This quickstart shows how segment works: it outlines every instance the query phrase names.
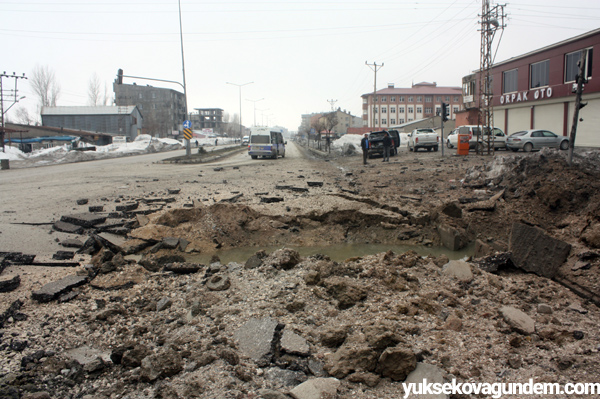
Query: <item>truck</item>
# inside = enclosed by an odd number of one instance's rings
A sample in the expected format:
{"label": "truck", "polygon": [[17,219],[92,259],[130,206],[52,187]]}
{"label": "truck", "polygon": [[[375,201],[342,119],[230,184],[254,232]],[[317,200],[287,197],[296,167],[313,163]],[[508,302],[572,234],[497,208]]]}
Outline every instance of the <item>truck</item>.
{"label": "truck", "polygon": [[413,130],[408,136],[408,142],[407,144],[409,151],[413,151],[415,152],[420,148],[425,148],[429,151],[433,150],[438,152],[439,146],[439,137],[433,128],[419,128]]}
{"label": "truck", "polygon": [[398,152],[398,148],[400,145],[400,138],[398,130],[389,130],[387,131],[378,131],[369,133],[368,137],[369,143],[369,148],[368,153],[369,159],[376,155],[380,155],[383,156],[384,149],[383,148],[383,138],[385,135],[385,133],[389,133],[392,140],[392,145],[390,149],[390,156],[395,156]]}

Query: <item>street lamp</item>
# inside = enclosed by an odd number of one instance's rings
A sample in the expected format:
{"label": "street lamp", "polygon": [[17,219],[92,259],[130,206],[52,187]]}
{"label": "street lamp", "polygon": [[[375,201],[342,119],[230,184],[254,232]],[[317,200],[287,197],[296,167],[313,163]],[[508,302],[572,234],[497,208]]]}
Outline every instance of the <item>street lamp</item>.
{"label": "street lamp", "polygon": [[236,86],[239,88],[239,96],[240,116],[240,138],[244,137],[243,136],[242,129],[242,114],[241,95],[241,88],[246,85],[248,85],[253,83],[255,82],[248,82],[243,84],[239,84],[228,82],[225,83],[228,84]]}
{"label": "street lamp", "polygon": [[254,100],[247,99],[245,100],[250,101],[254,103],[254,126],[256,126],[256,102],[258,102],[264,100],[264,98],[260,98],[262,99]]}
{"label": "street lamp", "polygon": [[261,111],[261,126],[265,126],[264,121],[265,111],[266,111],[270,110],[268,108],[266,109],[258,109],[258,111]]}

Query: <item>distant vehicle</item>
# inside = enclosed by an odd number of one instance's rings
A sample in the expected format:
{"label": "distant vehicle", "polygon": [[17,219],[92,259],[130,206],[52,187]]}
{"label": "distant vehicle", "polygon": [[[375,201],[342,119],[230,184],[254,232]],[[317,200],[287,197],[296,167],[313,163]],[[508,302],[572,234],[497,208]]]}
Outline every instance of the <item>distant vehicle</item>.
{"label": "distant vehicle", "polygon": [[509,136],[506,143],[507,148],[516,153],[520,149],[526,152],[530,152],[534,150],[538,150],[544,147],[554,148],[558,148],[562,150],[567,150],[569,147],[569,138],[564,136],[559,136],[552,132],[540,129],[535,129],[533,130],[529,130],[517,132]]}
{"label": "distant vehicle", "polygon": [[259,157],[276,159],[280,156],[285,158],[285,144],[288,144],[283,140],[282,129],[265,127],[253,127],[251,130],[251,134],[249,140],[248,153],[252,159],[256,159]]}
{"label": "distant vehicle", "polygon": [[375,155],[383,155],[383,138],[386,132],[390,134],[390,138],[392,139],[392,146],[390,150],[390,156],[395,156],[398,152],[397,148],[400,146],[400,138],[399,134],[397,130],[391,130],[387,131],[383,131],[371,132],[368,137],[369,143],[369,151],[368,149],[369,158],[371,158]]}
{"label": "distant vehicle", "polygon": [[[458,141],[458,134],[462,134],[469,135],[469,149],[475,149],[479,146],[479,152],[482,152],[487,146],[489,138],[489,130],[487,127],[483,129],[485,135],[481,136],[481,126],[475,125],[465,125],[456,128],[447,136],[446,144],[448,148],[456,148]],[[493,134],[493,141],[494,149],[506,149],[506,134],[500,129],[495,126],[492,130]]]}
{"label": "distant vehicle", "polygon": [[438,152],[439,144],[439,137],[433,128],[419,128],[414,130],[409,134],[408,139],[408,144],[407,144],[409,151],[416,151],[420,148],[425,148],[429,151],[433,150]]}
{"label": "distant vehicle", "polygon": [[249,143],[249,136],[243,136],[241,143],[241,145],[248,145]]}

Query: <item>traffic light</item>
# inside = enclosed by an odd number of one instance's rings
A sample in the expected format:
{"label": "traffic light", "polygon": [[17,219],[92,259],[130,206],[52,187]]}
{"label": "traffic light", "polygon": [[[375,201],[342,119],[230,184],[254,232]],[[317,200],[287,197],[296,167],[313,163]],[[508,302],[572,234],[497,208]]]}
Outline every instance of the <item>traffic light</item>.
{"label": "traffic light", "polygon": [[449,104],[442,102],[442,107],[441,114],[443,123],[444,122],[448,121],[449,111]]}

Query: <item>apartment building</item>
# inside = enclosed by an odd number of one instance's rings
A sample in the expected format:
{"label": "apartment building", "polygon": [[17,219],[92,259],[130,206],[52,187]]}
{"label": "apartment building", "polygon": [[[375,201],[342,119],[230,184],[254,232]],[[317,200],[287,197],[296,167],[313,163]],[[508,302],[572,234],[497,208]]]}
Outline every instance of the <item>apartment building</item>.
{"label": "apartment building", "polygon": [[395,88],[393,83],[386,88],[362,95],[363,107],[363,127],[373,129],[383,129],[417,120],[429,118],[434,116],[441,111],[441,103],[448,103],[450,112],[449,119],[454,119],[456,113],[462,109],[462,87],[447,87],[439,86],[435,83],[422,82],[417,84],[413,84],[411,88]]}
{"label": "apartment building", "polygon": [[194,108],[197,112],[190,115],[193,130],[197,130],[210,129],[215,133],[223,133],[225,130],[225,125],[223,119],[224,110],[220,108]]}
{"label": "apartment building", "polygon": [[119,70],[117,78],[113,84],[113,88],[115,95],[115,104],[118,106],[136,106],[144,116],[144,120],[143,133],[151,135],[155,137],[171,137],[178,134],[182,127],[183,122],[186,120],[186,111],[185,98],[184,94],[175,90],[164,88],[154,87],[150,85],[123,84],[123,71]]}

